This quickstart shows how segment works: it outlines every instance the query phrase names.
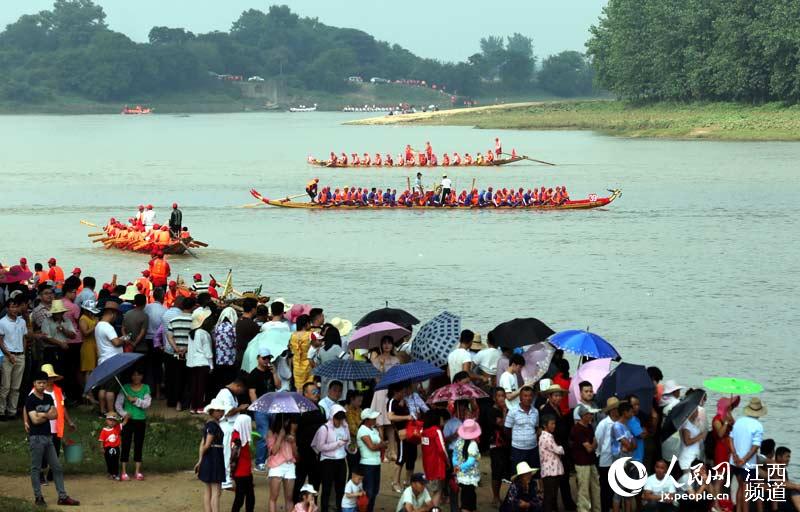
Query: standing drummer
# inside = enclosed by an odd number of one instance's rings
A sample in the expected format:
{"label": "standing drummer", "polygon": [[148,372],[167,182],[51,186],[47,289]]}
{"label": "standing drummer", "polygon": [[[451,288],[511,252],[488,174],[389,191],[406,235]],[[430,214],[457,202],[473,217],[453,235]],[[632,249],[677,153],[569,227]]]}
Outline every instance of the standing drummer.
{"label": "standing drummer", "polygon": [[308,194],[310,198],[312,203],[315,203],[317,194],[319,178],[314,178],[308,182],[305,188],[306,193]]}
{"label": "standing drummer", "polygon": [[421,195],[424,195],[424,191],[422,183],[422,173],[418,172],[416,175],[414,188],[419,191]]}

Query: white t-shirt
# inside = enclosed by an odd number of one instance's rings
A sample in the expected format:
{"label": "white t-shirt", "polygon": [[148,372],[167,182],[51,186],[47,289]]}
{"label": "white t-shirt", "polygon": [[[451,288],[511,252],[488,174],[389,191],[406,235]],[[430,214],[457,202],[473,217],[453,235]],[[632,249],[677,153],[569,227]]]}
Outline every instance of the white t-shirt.
{"label": "white t-shirt", "polygon": [[415,508],[421,508],[426,502],[432,501],[427,488],[424,489],[420,495],[415,495],[411,486],[407,486],[403,492],[398,502],[396,512],[406,511],[404,507],[406,503],[410,504]]}
{"label": "white t-shirt", "polygon": [[451,179],[447,178],[443,178],[441,182],[441,185],[443,189],[450,189],[452,184],[452,183]]}
{"label": "white t-shirt", "polygon": [[357,507],[357,498],[348,498],[346,494],[351,494],[361,492],[363,492],[363,482],[357,485],[351,480],[349,480],[346,485],[344,491],[344,495],[341,502],[341,508],[353,508]]}
{"label": "white t-shirt", "polygon": [[122,345],[117,347],[112,344],[112,340],[118,337],[114,328],[109,322],[101,321],[97,323],[94,332],[98,355],[98,365],[118,354],[124,353]]}
{"label": "white t-shirt", "polygon": [[481,350],[472,357],[473,363],[479,367],[483,372],[489,375],[497,375],[497,364],[502,352],[496,348],[486,348]]}
{"label": "white t-shirt", "polygon": [[450,381],[459,372],[463,371],[463,364],[467,362],[472,362],[472,357],[470,352],[463,348],[457,348],[448,355],[448,368]]}
{"label": "white t-shirt", "polygon": [[24,352],[24,337],[27,333],[27,325],[24,319],[18,315],[13,323],[8,316],[3,316],[0,320],[0,336],[3,336],[3,341],[6,348],[9,352],[18,353]]}
{"label": "white t-shirt", "polygon": [[[658,480],[655,474],[651,474],[647,479],[644,486],[644,490],[653,492],[659,499],[663,493],[671,494],[678,492],[674,482],[674,480],[669,475],[665,475],[664,480]],[[678,505],[678,502],[673,502],[674,507]]]}
{"label": "white t-shirt", "polygon": [[[504,389],[508,395],[508,393],[516,392],[519,388],[518,381],[516,375],[506,371],[499,377],[498,386]],[[519,406],[519,398],[518,396],[512,400],[506,399],[506,405],[508,409]]]}

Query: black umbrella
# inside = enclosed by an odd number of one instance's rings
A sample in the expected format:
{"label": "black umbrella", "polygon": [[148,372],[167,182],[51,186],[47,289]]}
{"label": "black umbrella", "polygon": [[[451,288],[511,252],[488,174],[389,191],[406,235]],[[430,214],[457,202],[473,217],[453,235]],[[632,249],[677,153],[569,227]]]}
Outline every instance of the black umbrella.
{"label": "black umbrella", "polygon": [[689,418],[693,412],[697,410],[706,394],[705,390],[701,389],[694,389],[688,393],[673,407],[665,418],[661,431],[662,439],[666,439],[673,435],[685,422]]}
{"label": "black umbrella", "polygon": [[494,345],[504,348],[515,348],[533,344],[544,341],[555,332],[541,321],[535,318],[519,318],[500,324],[490,331],[489,335]]}
{"label": "black umbrella", "polygon": [[375,310],[367,314],[356,323],[356,327],[361,327],[380,322],[390,322],[402,326],[409,326],[421,323],[418,319],[406,311],[401,309],[392,308],[386,307]]}
{"label": "black umbrella", "polygon": [[655,388],[645,366],[622,362],[603,379],[594,400],[603,407],[606,403],[608,398],[615,397],[623,401],[628,395],[633,395],[639,398],[641,412],[650,415]]}

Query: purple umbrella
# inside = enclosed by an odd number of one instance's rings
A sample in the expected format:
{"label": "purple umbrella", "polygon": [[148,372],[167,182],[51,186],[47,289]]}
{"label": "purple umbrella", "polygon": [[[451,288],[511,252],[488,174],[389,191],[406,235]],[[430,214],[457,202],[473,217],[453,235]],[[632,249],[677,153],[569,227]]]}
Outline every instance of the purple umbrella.
{"label": "purple umbrella", "polygon": [[588,381],[592,384],[594,391],[598,390],[603,380],[610,371],[611,357],[589,361],[581,365],[573,376],[570,383],[568,398],[570,407],[575,407],[580,400],[580,393],[579,384],[584,381]]}
{"label": "purple umbrella", "polygon": [[392,322],[380,322],[367,325],[356,330],[350,337],[348,345],[348,349],[365,349],[378,348],[380,344],[380,340],[385,336],[390,336],[395,342],[409,335],[410,331]]}
{"label": "purple umbrella", "polygon": [[543,377],[547,372],[555,350],[551,345],[545,342],[532,344],[523,354],[525,361],[525,366],[523,366],[521,373],[524,382],[537,381]]}
{"label": "purple umbrella", "polygon": [[272,392],[264,394],[248,407],[248,410],[270,414],[291,413],[303,413],[319,409],[316,404],[299,393],[295,392],[287,392]]}

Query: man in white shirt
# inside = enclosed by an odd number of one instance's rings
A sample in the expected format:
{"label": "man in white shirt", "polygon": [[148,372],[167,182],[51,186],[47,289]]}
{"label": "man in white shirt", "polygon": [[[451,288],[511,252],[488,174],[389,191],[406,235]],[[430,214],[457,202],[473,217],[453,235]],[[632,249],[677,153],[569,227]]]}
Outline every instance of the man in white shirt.
{"label": "man in white shirt", "polygon": [[441,182],[441,187],[442,189],[440,195],[440,205],[444,205],[451,192],[452,182],[447,176],[448,175],[443,175]]}
{"label": "man in white shirt", "polygon": [[396,508],[396,512],[429,512],[433,507],[432,499],[426,487],[427,481],[422,473],[415,473],[410,479],[410,485],[405,489],[401,495]]}
{"label": "man in white shirt", "polygon": [[[119,304],[115,301],[110,299],[105,301],[102,315],[100,320],[95,327],[94,333],[98,356],[98,366],[115,355],[123,353],[123,345],[130,340],[129,336],[119,337],[113,325],[118,314],[119,310]],[[98,398],[101,403],[101,413],[112,412],[115,410],[115,394],[113,390],[101,389],[98,393]],[[109,387],[113,387],[113,382]]]}
{"label": "man in white shirt", "polygon": [[602,412],[606,414],[605,418],[599,422],[595,430],[595,436],[597,443],[596,453],[598,457],[598,470],[600,478],[601,496],[601,509],[606,511],[612,509],[613,492],[609,484],[608,476],[610,467],[614,460],[611,445],[612,444],[611,433],[613,425],[619,418],[618,407],[620,403],[619,398],[612,397],[607,400],[606,405]]}
{"label": "man in white shirt", "polygon": [[149,204],[145,210],[142,215],[142,221],[147,231],[151,231],[155,223],[156,215],[153,209],[153,205]]}
{"label": "man in white shirt", "polygon": [[456,374],[462,371],[470,372],[473,364],[471,352],[469,350],[474,338],[474,333],[469,330],[463,330],[460,335],[459,346],[448,355],[448,376],[451,381]]}
{"label": "man in white shirt", "polygon": [[290,330],[290,325],[283,318],[285,306],[283,302],[277,301],[273,301],[270,307],[270,320],[264,323],[261,328],[261,332],[266,332],[274,328]]}
{"label": "man in white shirt", "polygon": [[642,496],[643,510],[650,512],[665,512],[673,510],[678,504],[674,497],[677,490],[674,479],[667,474],[668,464],[663,460],[658,460],[655,464],[654,469],[654,473],[647,478]]}
{"label": "man in white shirt", "polygon": [[478,353],[473,355],[472,359],[475,366],[484,374],[490,377],[490,383],[492,386],[496,382],[497,374],[497,364],[501,355],[501,351],[489,341],[488,343],[488,347],[481,349]]}
{"label": "man in white shirt", "polygon": [[509,410],[519,406],[519,397],[520,391],[519,382],[517,376],[525,364],[523,356],[519,354],[515,354],[510,357],[508,369],[501,375],[497,385],[506,391],[506,405]]}
{"label": "man in white shirt", "polygon": [[10,419],[16,416],[19,399],[19,390],[21,386],[25,365],[25,352],[24,341],[28,334],[27,325],[20,313],[26,312],[26,302],[22,295],[17,295],[7,305],[7,314],[0,321],[0,349],[3,355],[0,385],[0,420]]}
{"label": "man in white shirt", "polygon": [[318,405],[324,412],[327,420],[331,420],[332,416],[333,406],[338,404],[342,397],[343,383],[337,380],[333,380],[329,383],[328,388],[327,395],[319,401]]}

